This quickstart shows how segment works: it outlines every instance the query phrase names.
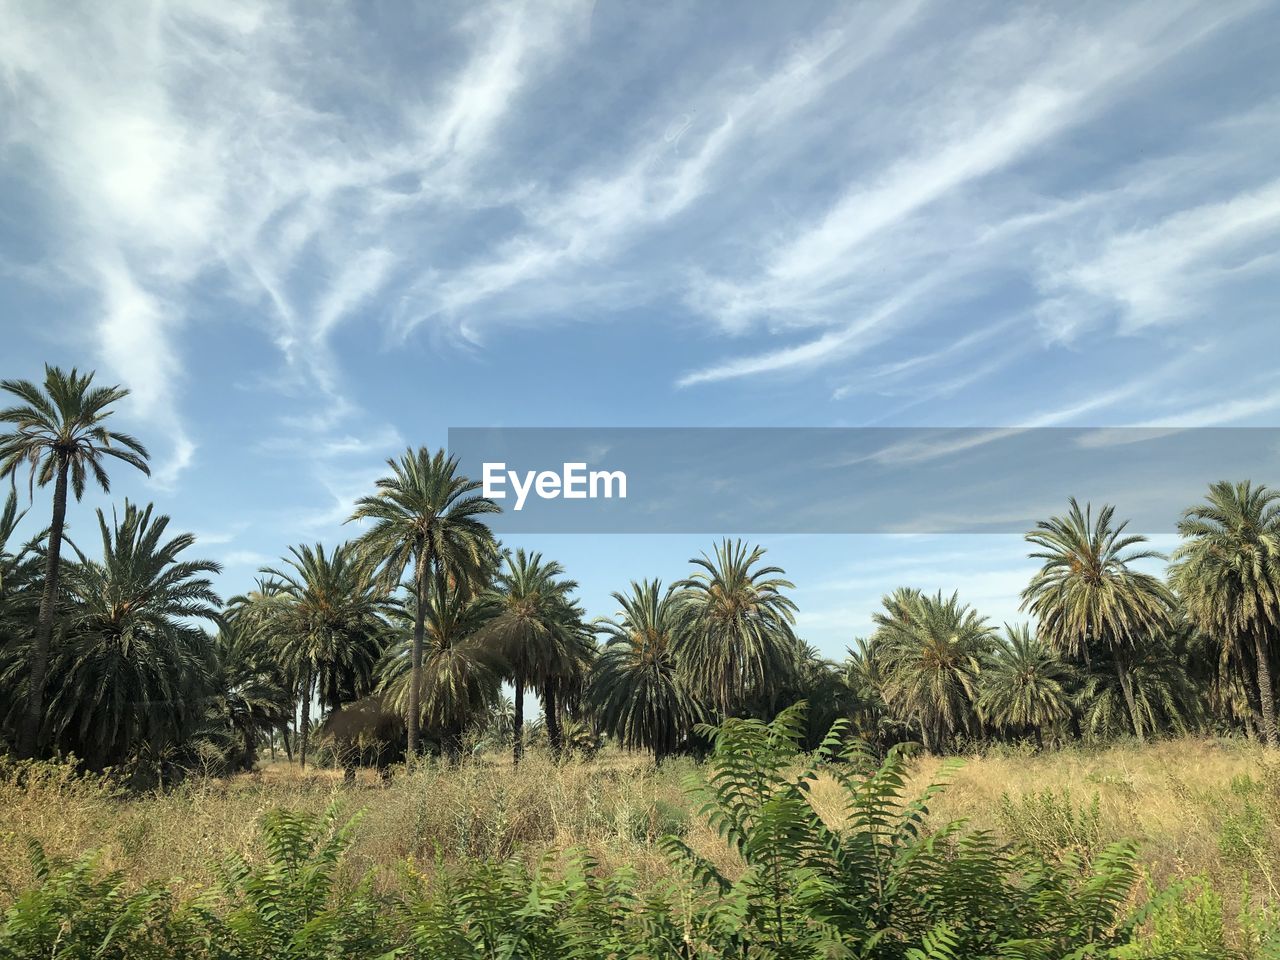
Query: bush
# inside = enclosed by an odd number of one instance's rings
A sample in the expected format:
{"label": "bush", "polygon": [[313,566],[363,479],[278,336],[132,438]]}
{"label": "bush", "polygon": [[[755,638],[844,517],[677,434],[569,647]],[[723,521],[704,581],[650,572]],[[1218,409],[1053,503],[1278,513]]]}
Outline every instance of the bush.
{"label": "bush", "polygon": [[[1151,895],[1142,911],[1132,910],[1139,879],[1132,846],[1120,843],[1089,854],[1065,850],[1048,859],[1032,848],[1003,846],[957,822],[926,831],[927,806],[942,784],[908,799],[904,759],[897,751],[878,763],[859,745],[843,745],[844,728],[838,724],[814,756],[799,755],[804,715],[794,708],[773,721],[731,720],[709,733],[715,743],[705,783],[690,782],[704,816],[741,863],[731,876],[673,836],[663,843],[684,879],[643,891],[631,870],[605,871],[581,851],[531,869],[515,859],[437,873],[430,879],[405,863],[396,890],[380,894],[367,882],[342,893],[333,882],[355,821],[342,821],[335,807],[321,815],[277,810],[262,817],[261,859],[233,858],[221,866],[222,884],[179,909],[161,887],[126,895],[118,875],[101,872],[92,859],[54,866],[35,849],[37,883],[14,903],[0,928],[0,957],[189,957],[288,960],[316,957],[379,958],[580,958],[857,957],[869,960],[929,960],[935,958],[1201,957],[1221,955],[1221,904],[1203,890],[1188,900],[1179,888]],[[808,794],[820,776],[839,783],[847,814],[845,826],[832,829],[816,813]],[[1273,936],[1259,925],[1259,944]]]}

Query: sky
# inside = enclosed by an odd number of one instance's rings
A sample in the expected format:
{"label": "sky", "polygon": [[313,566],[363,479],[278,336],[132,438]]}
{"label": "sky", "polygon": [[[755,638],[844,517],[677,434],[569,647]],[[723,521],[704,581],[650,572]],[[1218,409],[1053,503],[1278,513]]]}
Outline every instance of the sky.
{"label": "sky", "polygon": [[[347,539],[349,507],[408,445],[443,446],[450,426],[1280,426],[1280,167],[1280,4],[1259,2],[1043,3],[708,4],[689,2],[262,3],[245,0],[45,4],[0,0],[0,376],[39,379],[44,362],[90,369],[133,392],[115,419],[153,450],[151,479],[115,470],[110,497],[93,491],[70,513],[72,538],[92,539],[92,511],[125,498],[154,502],[224,567],[218,589],[237,594],[292,544]],[[800,633],[831,657],[868,630],[880,596],[899,585],[955,591],[995,622],[1018,619],[1018,593],[1034,567],[1019,536],[795,536],[769,536],[769,556],[795,580]],[[562,535],[512,539],[563,561],[591,615],[614,612],[610,593],[641,577],[681,578],[710,537]],[[29,525],[49,508],[39,492]]]}

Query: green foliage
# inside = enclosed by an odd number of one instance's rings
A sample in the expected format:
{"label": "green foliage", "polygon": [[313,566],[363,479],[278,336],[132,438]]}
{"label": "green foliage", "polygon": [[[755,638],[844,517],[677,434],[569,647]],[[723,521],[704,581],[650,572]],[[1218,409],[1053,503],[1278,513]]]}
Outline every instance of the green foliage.
{"label": "green foliage", "polygon": [[745,541],[724,539],[711,553],[690,559],[696,570],[689,578],[677,584],[689,623],[679,636],[677,653],[698,697],[725,716],[739,712],[753,699],[772,700],[772,695],[792,681],[800,651],[793,629],[797,607],[786,592],[795,588],[780,567],[759,564],[767,550],[760,546],[748,547]]}
{"label": "green foliage", "polygon": [[578,583],[565,577],[563,567],[555,561],[545,560],[540,553],[518,549],[504,553],[503,564],[485,598],[494,613],[482,632],[482,639],[493,646],[506,663],[507,674],[514,687],[513,757],[518,763],[524,747],[523,697],[527,686],[541,693],[549,743],[557,757],[563,749],[560,710],[566,695],[579,692],[586,679],[595,651],[594,639],[582,620],[583,614],[571,597]]}
{"label": "green foliage", "polygon": [[178,746],[201,727],[216,665],[208,638],[193,622],[217,620],[219,603],[210,579],[221,567],[209,561],[188,559],[186,553],[195,542],[191,533],[168,537],[169,518],[125,501],[123,515],[109,519],[98,510],[102,559],[91,559],[76,549],[77,561],[68,565],[64,582],[71,609],[49,667],[59,683],[50,690],[44,726],[57,747],[75,753],[96,769]]}
{"label": "green foliage", "polygon": [[[455,756],[461,751],[463,732],[478,722],[497,698],[506,663],[493,644],[485,643],[479,632],[493,613],[492,604],[458,589],[445,588],[442,596],[438,581],[429,585],[424,620],[424,642],[419,695],[420,719],[424,728],[438,733],[448,753]],[[386,650],[378,669],[384,704],[401,715],[407,714],[411,679],[412,632],[403,630]],[[416,599],[411,597],[401,617],[416,622]]]}
{"label": "green foliage", "polygon": [[977,703],[981,674],[995,647],[994,633],[988,623],[954,594],[945,600],[941,592],[931,597],[913,589],[902,589],[883,599],[884,610],[873,615],[877,628],[878,655],[883,669],[882,695],[889,709],[920,736],[928,750],[937,749],[961,733],[975,733],[978,719]]}
{"label": "green foliage", "polygon": [[1006,635],[997,646],[980,681],[979,710],[988,721],[1013,731],[1031,729],[1041,741],[1044,729],[1055,727],[1071,714],[1071,689],[1075,681],[1074,671],[1025,625],[1014,627],[1006,625]]}
{"label": "green foliage", "polygon": [[693,692],[689,678],[677,661],[676,650],[686,624],[675,587],[662,591],[659,581],[632,582],[629,594],[613,593],[622,611],[616,620],[599,619],[594,627],[607,638],[603,649],[594,666],[587,694],[597,709],[603,728],[626,747],[648,748],[658,761],[678,748],[703,716],[703,708]]}
{"label": "green foliage", "polygon": [[204,897],[192,907],[208,956],[224,960],[243,957],[267,960],[308,960],[319,957],[373,957],[388,952],[390,927],[382,921],[379,901],[365,886],[342,898],[333,897],[334,876],[359,817],[340,823],[336,806],[318,817],[278,809],[263,816],[262,841],[267,858],[261,864],[235,857],[224,864],[221,896]]}
{"label": "green foliage", "polygon": [[1006,794],[1001,797],[1000,818],[1006,833],[1020,846],[1051,862],[1063,863],[1069,860],[1087,867],[1101,849],[1101,817],[1098,796],[1095,792],[1088,805],[1075,805],[1069,790],[1060,791],[1046,790],[1015,799]]}
{"label": "green foliage", "polygon": [[1134,730],[1140,741],[1148,731],[1131,691],[1131,652],[1144,648],[1150,637],[1171,628],[1175,607],[1174,597],[1162,579],[1133,568],[1140,561],[1164,558],[1158,552],[1145,548],[1145,536],[1125,533],[1128,521],[1113,523],[1115,508],[1106,504],[1094,518],[1091,505],[1082,506],[1072,497],[1068,514],[1041,522],[1024,538],[1039,549],[1029,555],[1043,564],[1022,594],[1023,606],[1036,616],[1042,636],[1065,657],[1083,659],[1087,665],[1094,656],[1109,656]]}
{"label": "green foliage", "polygon": [[416,755],[419,750],[420,693],[428,588],[433,579],[437,593],[444,596],[450,587],[466,594],[480,592],[491,578],[498,560],[497,542],[481,517],[501,511],[493,501],[476,493],[482,484],[457,473],[457,459],[423,447],[407,450],[398,460],[388,459],[389,475],[376,480],[377,492],[359,499],[349,520],[370,522],[355,546],[364,561],[381,570],[381,585],[388,595],[408,572],[416,605],[410,660],[411,678],[406,708],[409,752]]}
{"label": "green foliage", "polygon": [[[896,751],[878,764],[858,744],[845,744],[841,723],[814,755],[799,754],[804,710],[793,707],[771,722],[736,718],[706,732],[715,745],[705,781],[690,782],[704,816],[740,861],[741,869],[727,874],[673,836],[664,841],[685,881],[643,890],[628,869],[607,873],[581,851],[531,869],[519,862],[485,863],[429,881],[406,864],[397,893],[379,894],[367,881],[344,893],[333,883],[359,817],[343,822],[334,807],[321,816],[274,810],[262,818],[262,855],[227,860],[219,887],[178,910],[160,887],[127,894],[118,875],[100,871],[91,857],[72,864],[48,864],[36,850],[36,885],[19,897],[0,926],[0,957],[185,957],[254,960],[516,957],[531,958],[749,957],[766,959],[826,957],[903,960],[930,958],[1224,957],[1221,903],[1207,891],[1150,891],[1141,910],[1130,909],[1141,878],[1129,844],[1095,850],[1090,862],[1071,850],[1048,860],[1029,849],[1005,847],[957,822],[927,829],[928,804],[942,784],[907,797],[903,755]],[[831,778],[844,792],[844,819],[838,828],[823,821],[809,799],[818,779]],[[1265,916],[1251,928],[1259,945],[1275,938]]]}
{"label": "green foliage", "polygon": [[120,873],[101,870],[95,855],[87,855],[72,863],[52,861],[33,843],[30,853],[36,884],[17,898],[0,925],[0,958],[19,960],[36,957],[63,960],[157,960],[180,957],[192,933],[183,919],[174,915],[171,895],[161,887],[151,887],[129,894]]}
{"label": "green foliage", "polygon": [[1274,702],[1274,683],[1271,666],[1276,654],[1275,641],[1280,624],[1280,492],[1246,481],[1235,484],[1223,481],[1211,485],[1206,502],[1186,510],[1178,528],[1184,540],[1175,555],[1170,578],[1181,599],[1189,620],[1219,642],[1222,661],[1239,663],[1252,670],[1260,707],[1263,736],[1272,747],[1280,746]]}

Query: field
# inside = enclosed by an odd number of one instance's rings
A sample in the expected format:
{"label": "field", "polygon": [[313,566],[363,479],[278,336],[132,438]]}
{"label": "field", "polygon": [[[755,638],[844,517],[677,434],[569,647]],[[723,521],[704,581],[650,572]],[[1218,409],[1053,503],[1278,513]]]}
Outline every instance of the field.
{"label": "field", "polygon": [[[32,879],[24,838],[37,838],[49,854],[69,858],[91,849],[101,849],[103,866],[122,870],[131,885],[168,880],[180,896],[213,884],[215,864],[234,852],[254,859],[259,817],[273,807],[320,812],[336,802],[347,812],[365,811],[338,879],[348,888],[370,871],[380,887],[391,884],[404,861],[429,874],[441,866],[518,858],[530,863],[575,848],[586,850],[607,870],[630,865],[645,886],[671,870],[658,841],[673,833],[732,875],[737,865],[719,837],[692,811],[685,787],[702,769],[688,759],[670,762],[658,769],[636,755],[608,752],[594,759],[556,765],[535,752],[516,770],[494,756],[454,767],[429,763],[384,785],[368,770],[350,787],[336,770],[307,770],[280,762],[232,778],[194,777],[166,791],[130,796],[53,764],[6,769],[0,780],[0,895],[7,902]],[[1201,877],[1222,897],[1229,927],[1246,899],[1255,911],[1280,904],[1280,760],[1242,741],[1189,738],[1150,744],[1036,753],[1007,748],[965,758],[958,767],[930,756],[911,761],[909,795],[942,777],[951,785],[932,803],[931,825],[960,818],[1006,842],[1028,845],[1052,860],[1072,851],[1087,861],[1111,841],[1132,838],[1154,885]],[[840,827],[844,813],[837,784],[827,778],[816,783],[811,800],[826,823]]]}

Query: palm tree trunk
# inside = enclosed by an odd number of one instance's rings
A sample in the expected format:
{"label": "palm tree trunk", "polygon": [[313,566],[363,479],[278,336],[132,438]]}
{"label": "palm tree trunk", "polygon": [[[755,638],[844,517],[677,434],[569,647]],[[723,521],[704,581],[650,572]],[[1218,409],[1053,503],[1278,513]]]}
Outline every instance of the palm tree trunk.
{"label": "palm tree trunk", "polygon": [[310,721],[311,691],[313,681],[311,669],[308,667],[303,684],[301,712],[299,731],[299,744],[300,768],[305,770],[307,756]]}
{"label": "palm tree trunk", "polygon": [[512,728],[513,734],[513,765],[518,766],[523,754],[524,693],[524,682],[522,676],[518,675],[514,678],[514,712]]}
{"label": "palm tree trunk", "polygon": [[247,771],[252,771],[256,765],[257,758],[256,741],[256,731],[251,728],[246,728],[244,732],[244,769]]}
{"label": "palm tree trunk", "polygon": [[40,732],[43,723],[43,704],[50,651],[54,612],[57,601],[60,569],[60,551],[64,528],[67,502],[68,465],[65,458],[60,456],[57,463],[52,520],[48,538],[45,574],[35,640],[32,650],[27,704],[18,749],[19,757],[34,758],[37,752]]}
{"label": "palm tree trunk", "polygon": [[292,746],[287,722],[281,726],[281,736],[286,754],[287,761],[291,764],[293,760]]}
{"label": "palm tree trunk", "polygon": [[1275,709],[1274,689],[1270,670],[1269,653],[1264,642],[1262,630],[1254,633],[1254,650],[1257,666],[1257,678],[1262,717],[1263,737],[1268,747],[1273,748],[1280,747],[1280,737],[1278,737]]}
{"label": "palm tree trunk", "polygon": [[421,557],[420,567],[415,571],[416,608],[411,653],[411,675],[407,719],[408,753],[411,758],[419,757],[420,733],[420,702],[425,632],[426,579],[431,573],[432,559],[429,547]]}
{"label": "palm tree trunk", "polygon": [[1134,730],[1138,743],[1144,743],[1145,739],[1129,677],[1119,656],[1115,656],[1114,660],[1117,677],[1119,681]]}
{"label": "palm tree trunk", "polygon": [[560,761],[563,750],[563,737],[561,727],[556,693],[555,682],[551,681],[547,684],[544,696],[544,709],[549,743],[553,760]]}

